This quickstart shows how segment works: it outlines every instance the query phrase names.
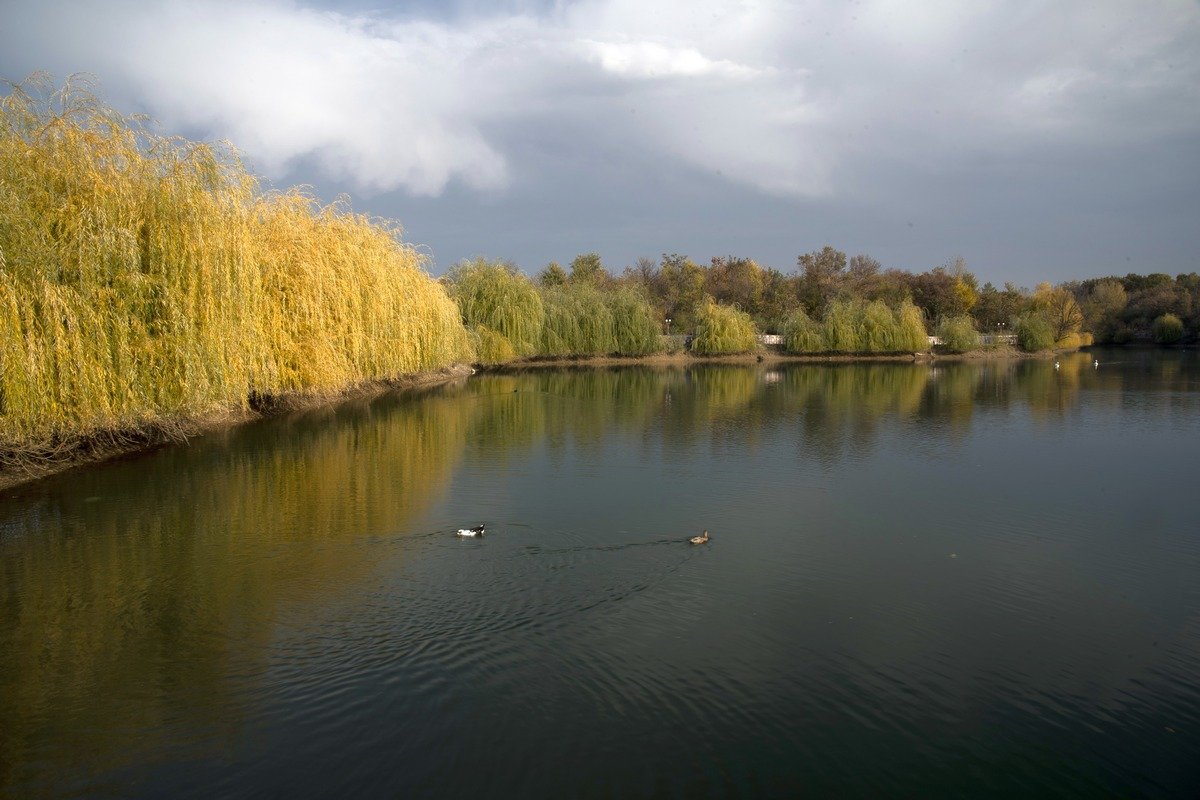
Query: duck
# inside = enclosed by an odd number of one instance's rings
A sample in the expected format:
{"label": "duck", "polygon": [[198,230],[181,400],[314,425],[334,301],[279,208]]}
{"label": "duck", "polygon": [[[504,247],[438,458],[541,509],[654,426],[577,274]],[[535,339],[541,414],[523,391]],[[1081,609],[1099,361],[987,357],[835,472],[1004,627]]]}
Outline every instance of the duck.
{"label": "duck", "polygon": [[1058,361],[1056,360],[1054,364],[1054,367],[1057,371],[1060,367],[1060,365]]}
{"label": "duck", "polygon": [[472,528],[460,529],[456,532],[456,536],[463,537],[475,537],[484,535],[485,531],[485,524],[481,524]]}
{"label": "duck", "polygon": [[707,530],[704,530],[703,534],[699,536],[690,537],[689,542],[695,545],[704,544],[709,541],[709,534]]}
{"label": "duck", "polygon": [[1098,359],[1094,359],[1094,363],[1093,366],[1098,369],[1099,365]]}

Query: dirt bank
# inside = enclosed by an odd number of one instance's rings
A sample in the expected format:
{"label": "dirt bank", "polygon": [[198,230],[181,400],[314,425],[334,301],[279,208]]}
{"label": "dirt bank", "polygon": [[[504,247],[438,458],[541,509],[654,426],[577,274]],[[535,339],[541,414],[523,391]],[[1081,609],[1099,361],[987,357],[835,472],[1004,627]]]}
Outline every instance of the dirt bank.
{"label": "dirt bank", "polygon": [[217,410],[202,416],[157,422],[138,429],[106,431],[90,436],[51,442],[18,450],[12,449],[0,451],[0,490],[62,472],[86,464],[91,464],[151,450],[164,445],[183,443],[190,437],[219,430],[270,416],[339,403],[352,398],[365,398],[393,391],[403,391],[432,386],[462,379],[472,374],[472,368],[463,364],[440,370],[404,376],[389,380],[364,382],[335,392],[250,397],[248,409],[239,407]]}

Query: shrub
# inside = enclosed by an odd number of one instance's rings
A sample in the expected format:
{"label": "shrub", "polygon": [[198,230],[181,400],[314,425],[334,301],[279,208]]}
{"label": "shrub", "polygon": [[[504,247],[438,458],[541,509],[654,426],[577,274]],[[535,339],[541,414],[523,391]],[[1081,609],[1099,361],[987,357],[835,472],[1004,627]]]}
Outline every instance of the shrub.
{"label": "shrub", "polygon": [[1053,329],[1049,321],[1040,314],[1036,313],[1030,313],[1017,318],[1015,329],[1019,346],[1028,353],[1052,348],[1055,342]]}
{"label": "shrub", "polygon": [[1153,321],[1152,329],[1154,340],[1161,344],[1174,344],[1183,338],[1184,329],[1183,324],[1178,316],[1168,313],[1158,317]]}
{"label": "shrub", "polygon": [[748,352],[756,347],[756,331],[749,315],[733,307],[719,305],[710,301],[699,311],[693,348],[697,352],[704,354],[723,354]]}
{"label": "shrub", "polygon": [[937,334],[943,347],[950,352],[961,353],[980,348],[980,337],[975,328],[973,319],[967,315],[961,316],[944,318],[938,327]]}

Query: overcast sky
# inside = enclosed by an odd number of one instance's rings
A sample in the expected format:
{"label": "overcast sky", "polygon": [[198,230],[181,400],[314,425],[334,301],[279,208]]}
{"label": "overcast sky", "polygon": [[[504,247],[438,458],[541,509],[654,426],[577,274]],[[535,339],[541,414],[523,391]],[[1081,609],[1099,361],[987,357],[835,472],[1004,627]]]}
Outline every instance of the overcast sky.
{"label": "overcast sky", "polygon": [[723,254],[743,255],[790,272],[798,254],[826,245],[873,255],[886,266],[922,270],[963,256],[981,279],[1025,284],[1115,273],[1200,271],[1200,2],[1013,1],[727,2],[704,0],[582,0],[578,2],[334,3],[243,0],[69,2],[0,0],[0,77],[18,81],[34,71],[94,73],[112,105],[153,115],[165,131],[234,142],[254,169],[277,184],[308,183],[323,200],[347,192],[356,210],[398,219],[410,241],[427,249],[434,273],[474,254],[512,259],[529,272],[595,249],[614,273],[639,257],[679,251],[701,261]]}

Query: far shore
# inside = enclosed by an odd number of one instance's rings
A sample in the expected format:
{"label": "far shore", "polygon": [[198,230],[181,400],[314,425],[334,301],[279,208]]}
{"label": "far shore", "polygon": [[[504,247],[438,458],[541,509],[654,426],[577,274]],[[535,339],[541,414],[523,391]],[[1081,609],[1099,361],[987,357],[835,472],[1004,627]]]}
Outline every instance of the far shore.
{"label": "far shore", "polygon": [[492,365],[474,365],[479,371],[496,372],[511,372],[532,369],[574,367],[641,366],[677,367],[703,363],[747,364],[809,363],[816,364],[839,363],[926,363],[936,361],[1012,360],[1019,359],[1049,359],[1060,353],[1074,352],[1074,349],[1050,350],[1029,353],[1012,347],[995,347],[959,353],[948,353],[933,351],[892,354],[793,354],[767,349],[735,354],[703,355],[682,351],[630,357],[612,356],[536,357]]}

